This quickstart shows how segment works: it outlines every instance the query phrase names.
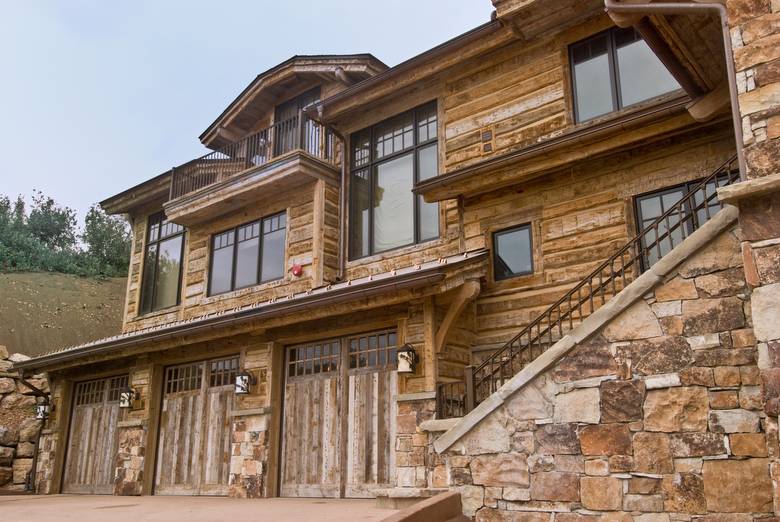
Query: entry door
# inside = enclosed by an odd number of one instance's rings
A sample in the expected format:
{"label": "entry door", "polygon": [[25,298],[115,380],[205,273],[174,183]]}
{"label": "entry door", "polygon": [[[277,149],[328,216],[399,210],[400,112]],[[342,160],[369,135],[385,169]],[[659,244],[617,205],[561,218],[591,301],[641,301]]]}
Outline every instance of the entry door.
{"label": "entry door", "polygon": [[[316,128],[312,121],[306,120],[304,129],[300,130],[297,118],[302,109],[320,100],[320,89],[317,87],[303,93],[298,96],[275,107],[274,123],[275,135],[274,146],[274,156],[278,156],[299,147],[311,153],[317,152],[310,149],[312,133]],[[298,143],[301,136],[305,139],[307,143]]]}
{"label": "entry door", "polygon": [[238,368],[238,357],[222,359],[185,364],[166,368],[163,392],[163,400],[160,423],[155,482],[155,493],[165,495],[228,495],[231,431],[229,412],[232,408],[235,376]]}
{"label": "entry door", "polygon": [[393,445],[396,413],[393,397],[396,387],[395,357],[396,331],[384,331],[370,334],[287,347],[281,463],[281,495],[303,497],[372,497],[374,489],[391,487],[395,472]]}
{"label": "entry door", "polygon": [[114,487],[115,462],[118,444],[117,435],[117,423],[120,415],[119,402],[119,393],[128,383],[128,375],[82,382],[75,384],[73,407],[71,418],[63,486],[63,493],[101,494],[112,494]]}

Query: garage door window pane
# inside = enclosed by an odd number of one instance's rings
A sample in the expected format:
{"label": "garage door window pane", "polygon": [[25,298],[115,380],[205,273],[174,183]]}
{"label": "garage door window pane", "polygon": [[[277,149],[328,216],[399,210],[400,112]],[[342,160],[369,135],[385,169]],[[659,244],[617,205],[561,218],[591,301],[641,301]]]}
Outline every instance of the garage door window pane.
{"label": "garage door window pane", "polygon": [[525,225],[494,233],[494,271],[496,280],[506,279],[515,276],[533,273],[532,239],[530,225]]}

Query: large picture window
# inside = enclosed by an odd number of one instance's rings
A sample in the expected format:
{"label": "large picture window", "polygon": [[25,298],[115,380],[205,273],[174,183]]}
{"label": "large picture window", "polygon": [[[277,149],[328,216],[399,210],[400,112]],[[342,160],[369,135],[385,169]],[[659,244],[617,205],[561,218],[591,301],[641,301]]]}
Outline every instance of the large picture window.
{"label": "large picture window", "polygon": [[171,307],[179,304],[181,280],[181,275],[185,230],[182,226],[167,220],[162,212],[149,216],[147,232],[142,282],[140,313],[147,313]]}
{"label": "large picture window", "polygon": [[286,224],[286,214],[282,212],[232,229],[213,236],[211,258],[209,284],[209,296],[251,286],[264,282],[280,279],[284,276]]}
{"label": "large picture window", "polygon": [[414,185],[437,174],[438,168],[437,139],[437,115],[435,101],[399,115],[352,135],[350,191],[350,258],[354,259],[433,239],[439,236],[439,209],[437,203],[428,203],[412,192]]}
{"label": "large picture window", "polygon": [[572,74],[576,121],[581,122],[678,89],[679,85],[634,28],[613,28],[570,46],[569,50]]}

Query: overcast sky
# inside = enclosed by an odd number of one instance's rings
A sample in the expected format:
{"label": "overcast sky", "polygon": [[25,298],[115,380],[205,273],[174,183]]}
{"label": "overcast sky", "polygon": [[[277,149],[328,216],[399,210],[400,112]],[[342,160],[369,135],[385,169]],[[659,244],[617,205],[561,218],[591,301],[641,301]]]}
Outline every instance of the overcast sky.
{"label": "overcast sky", "polygon": [[258,73],[296,54],[370,53],[392,66],[489,20],[491,0],[385,0],[378,2],[361,0],[233,1],[169,0],[142,1],[68,0],[0,0],[0,195],[30,195],[35,188],[78,211],[80,222],[90,205],[204,153],[197,137]]}

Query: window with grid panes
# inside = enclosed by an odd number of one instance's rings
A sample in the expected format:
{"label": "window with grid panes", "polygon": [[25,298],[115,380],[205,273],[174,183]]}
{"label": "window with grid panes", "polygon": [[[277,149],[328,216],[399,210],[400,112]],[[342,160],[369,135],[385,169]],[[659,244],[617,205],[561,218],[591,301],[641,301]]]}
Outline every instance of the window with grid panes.
{"label": "window with grid panes", "polygon": [[166,368],[165,389],[165,393],[174,393],[186,391],[196,390],[201,387],[203,375],[203,363],[188,364]]}
{"label": "window with grid panes", "polygon": [[581,122],[678,89],[680,86],[634,28],[613,28],[569,46],[576,121]]}
{"label": "window with grid panes", "polygon": [[340,348],[340,341],[336,339],[303,345],[290,347],[287,351],[287,371],[288,377],[293,377],[308,376],[333,372],[337,370],[339,366]]}
{"label": "window with grid panes", "polygon": [[414,185],[438,174],[437,133],[437,105],[432,102],[384,121],[352,135],[350,190],[350,258],[354,259],[433,239],[439,236],[439,203],[427,203],[412,191]]}
{"label": "window with grid panes", "polygon": [[395,331],[386,331],[372,334],[352,337],[348,339],[349,353],[349,365],[350,369],[354,369],[384,367],[390,367],[394,368],[397,364],[396,349],[397,351],[397,335]]}
{"label": "window with grid panes", "polygon": [[[647,269],[668,253],[686,237],[721,209],[721,205],[715,196],[711,201],[709,197],[717,193],[717,188],[728,183],[728,174],[704,185],[704,190],[697,191],[692,199],[681,208],[679,212],[673,212],[659,223],[657,231],[652,229],[641,237],[642,247],[646,251],[641,260],[643,270]],[[645,194],[635,198],[635,207],[638,234],[678,203],[688,193],[702,182],[699,180]],[[708,201],[705,208],[705,196]],[[659,237],[663,238],[659,241],[655,241]]]}
{"label": "window with grid panes", "polygon": [[282,278],[284,274],[286,225],[286,213],[282,212],[232,229],[213,236],[209,281],[209,295],[214,295]]}
{"label": "window with grid panes", "polygon": [[150,215],[148,222],[142,282],[140,310],[142,314],[167,308],[178,305],[180,296],[181,276],[185,229],[181,225],[168,221],[165,217],[163,212]]}

